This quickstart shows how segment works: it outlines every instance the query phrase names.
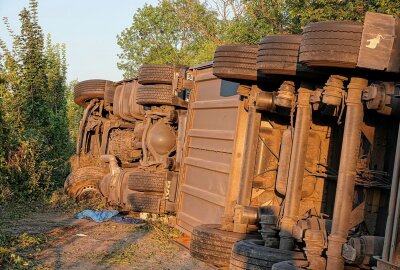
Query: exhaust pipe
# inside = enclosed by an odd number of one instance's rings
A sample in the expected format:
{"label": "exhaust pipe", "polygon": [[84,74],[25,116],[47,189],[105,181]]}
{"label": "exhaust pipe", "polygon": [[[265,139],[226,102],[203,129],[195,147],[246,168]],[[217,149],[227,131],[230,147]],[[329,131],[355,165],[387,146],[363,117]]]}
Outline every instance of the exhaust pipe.
{"label": "exhaust pipe", "polygon": [[354,194],[356,172],[356,168],[358,157],[361,138],[361,127],[363,120],[363,105],[361,101],[362,89],[368,85],[368,80],[361,78],[351,78],[348,88],[348,95],[346,101],[347,108],[341,153],[334,208],[332,230],[329,239],[327,254],[327,270],[343,270],[345,261],[342,255],[342,247],[347,238],[350,225],[350,218],[352,211],[352,206]]}
{"label": "exhaust pipe", "polygon": [[302,192],[301,193],[304,174],[305,160],[310,126],[312,119],[312,109],[310,103],[310,97],[312,92],[309,86],[302,85],[298,91],[296,120],[290,161],[286,195],[285,198],[284,212],[280,227],[280,243],[279,248],[285,250],[292,250],[294,243],[292,233],[293,226],[295,226],[297,221]]}

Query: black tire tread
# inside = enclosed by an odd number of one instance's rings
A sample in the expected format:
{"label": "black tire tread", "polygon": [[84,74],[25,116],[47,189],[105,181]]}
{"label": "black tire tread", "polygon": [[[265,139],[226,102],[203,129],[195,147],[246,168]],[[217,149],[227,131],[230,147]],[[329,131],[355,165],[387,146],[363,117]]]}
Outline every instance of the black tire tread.
{"label": "black tire tread", "polygon": [[98,188],[98,181],[102,180],[107,173],[109,171],[105,168],[91,166],[89,167],[83,167],[71,172],[64,183],[64,190],[66,194],[75,199],[79,196],[81,190],[86,186],[92,186]]}
{"label": "black tire tread", "polygon": [[167,178],[165,173],[156,173],[144,171],[135,171],[129,173],[127,183],[128,181],[128,189],[136,191],[147,192],[158,192],[163,193],[165,188],[165,185]]}
{"label": "black tire tread", "polygon": [[[85,108],[88,101],[95,98],[103,99],[104,97],[105,86],[107,81],[106,80],[92,79],[94,80],[87,80],[77,83],[74,88],[74,102],[78,105],[79,105]],[[113,82],[109,81],[108,82],[112,83]]]}
{"label": "black tire tread", "polygon": [[359,46],[360,48],[363,27],[361,23],[355,22],[342,21],[330,22],[325,22],[311,23],[304,28],[302,41],[300,45],[299,56],[299,62],[309,66],[321,66],[345,68],[355,68],[358,60]]}
{"label": "black tire tread", "polygon": [[144,105],[172,105],[173,103],[173,97],[174,97],[171,85],[159,84],[155,84],[157,85],[142,85],[138,87],[136,94],[136,100],[137,104]]}
{"label": "black tire tread", "polygon": [[251,269],[271,269],[273,264],[279,262],[288,260],[293,259],[305,260],[304,254],[300,252],[288,251],[265,247],[263,240],[244,240],[236,243],[233,247],[230,261],[230,265],[234,266],[238,268],[250,270]]}
{"label": "black tire tread", "polygon": [[144,64],[146,65],[142,65],[139,69],[138,80],[139,84],[145,85],[150,84],[172,84],[172,83],[174,76],[174,69],[175,71],[174,65],[163,64]]}
{"label": "black tire tread", "polygon": [[363,29],[363,24],[359,22],[349,21],[323,21],[321,22],[317,22],[308,24],[303,30],[303,33],[314,32],[318,31],[335,32],[345,32],[358,33],[362,33]]}
{"label": "black tire tread", "polygon": [[299,44],[302,36],[300,35],[269,35],[260,40],[260,44],[268,44],[272,43],[287,44]]}
{"label": "black tire tread", "polygon": [[257,79],[256,60],[257,56],[258,46],[252,45],[225,45],[217,47],[214,55],[213,72],[214,75],[220,78],[227,79],[250,80],[256,81]]}
{"label": "black tire tread", "polygon": [[258,54],[257,61],[260,57],[261,56],[287,56],[298,57],[298,51],[299,47],[297,47],[297,50],[285,50],[271,49],[263,50],[265,49],[260,49]]}
{"label": "black tire tread", "polygon": [[252,45],[234,44],[229,44],[231,45],[226,45],[218,46],[216,49],[215,53],[220,52],[228,52],[247,53],[254,53],[256,56],[258,49],[257,45]]}
{"label": "black tire tread", "polygon": [[162,213],[162,207],[161,202],[162,198],[162,194],[158,195],[139,192],[133,192],[129,194],[128,195],[128,201],[131,207],[131,210],[136,212],[157,213]]}

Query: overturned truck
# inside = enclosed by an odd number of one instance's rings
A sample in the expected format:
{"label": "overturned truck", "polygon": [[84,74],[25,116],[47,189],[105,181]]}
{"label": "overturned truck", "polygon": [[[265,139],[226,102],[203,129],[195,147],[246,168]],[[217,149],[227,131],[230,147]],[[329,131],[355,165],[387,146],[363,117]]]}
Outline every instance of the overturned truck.
{"label": "overturned truck", "polygon": [[71,159],[72,171],[65,183],[65,191],[74,199],[81,200],[96,194],[106,198],[108,204],[122,210],[169,215],[174,226],[189,236],[191,255],[210,264],[231,269],[331,269],[400,269],[400,134],[399,130],[400,102],[400,84],[396,83],[400,72],[400,28],[398,19],[384,14],[367,13],[363,24],[354,22],[320,22],[307,25],[301,35],[273,35],[263,38],[258,46],[244,45],[223,45],[216,49],[213,62],[190,67],[182,65],[145,65],[141,67],[137,78],[118,82],[91,80],[78,83],[74,90],[75,102],[85,108],[80,125],[76,153]]}

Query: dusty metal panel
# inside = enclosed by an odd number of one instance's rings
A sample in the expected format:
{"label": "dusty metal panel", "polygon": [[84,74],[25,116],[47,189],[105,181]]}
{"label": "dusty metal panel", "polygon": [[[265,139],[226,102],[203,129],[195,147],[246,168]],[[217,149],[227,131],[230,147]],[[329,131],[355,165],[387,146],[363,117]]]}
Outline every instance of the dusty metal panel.
{"label": "dusty metal panel", "polygon": [[180,187],[177,217],[177,226],[180,230],[190,233],[193,227],[202,224],[210,224],[221,223],[225,210],[226,198],[232,167],[232,154],[235,142],[239,108],[241,103],[237,91],[239,84],[219,79],[212,75],[212,68],[194,70],[195,86],[190,96],[186,134],[183,155],[183,163],[180,173]]}
{"label": "dusty metal panel", "polygon": [[366,13],[365,19],[357,67],[367,68],[377,70],[385,70],[391,72],[400,72],[400,38],[399,36],[400,32],[399,19],[396,18],[390,15],[368,12]]}

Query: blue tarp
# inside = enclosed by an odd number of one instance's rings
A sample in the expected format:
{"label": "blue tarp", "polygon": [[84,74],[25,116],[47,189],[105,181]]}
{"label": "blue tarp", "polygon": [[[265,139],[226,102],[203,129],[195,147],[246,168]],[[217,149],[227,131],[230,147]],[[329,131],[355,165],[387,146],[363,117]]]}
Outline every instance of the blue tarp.
{"label": "blue tarp", "polygon": [[88,218],[93,220],[96,222],[101,222],[106,221],[117,215],[120,212],[116,210],[114,210],[96,211],[92,210],[85,210],[79,213],[80,214],[75,215],[75,218],[79,219],[84,218]]}

